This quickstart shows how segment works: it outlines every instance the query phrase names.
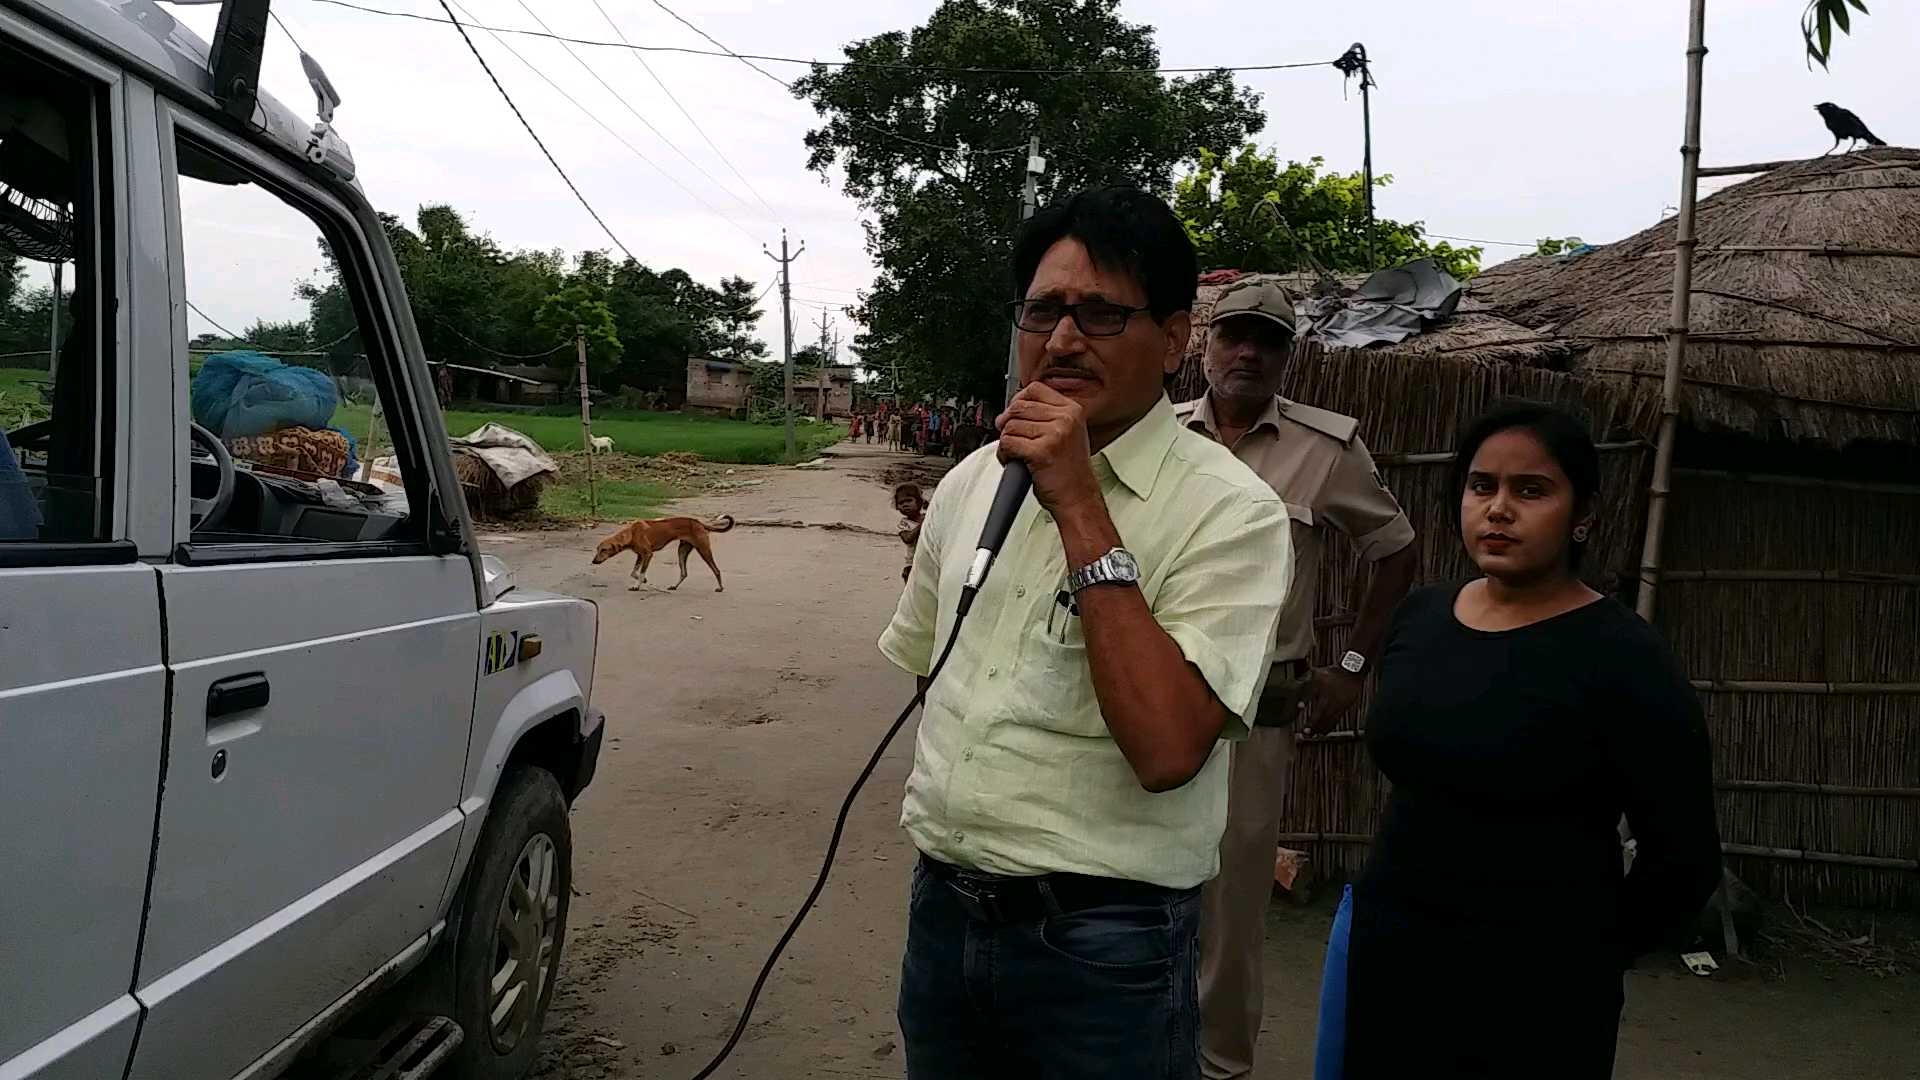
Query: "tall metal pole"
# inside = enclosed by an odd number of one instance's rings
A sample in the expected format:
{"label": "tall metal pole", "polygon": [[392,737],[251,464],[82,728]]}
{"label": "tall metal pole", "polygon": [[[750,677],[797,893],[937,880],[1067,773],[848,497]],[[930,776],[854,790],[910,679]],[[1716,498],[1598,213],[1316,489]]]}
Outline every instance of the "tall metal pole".
{"label": "tall metal pole", "polygon": [[1689,330],[1691,286],[1696,239],[1695,210],[1700,155],[1703,69],[1705,55],[1704,34],[1706,0],[1691,0],[1687,57],[1687,92],[1679,205],[1675,238],[1676,259],[1662,396],[1662,407],[1652,479],[1649,488],[1646,525],[1635,611],[1645,620],[1653,620],[1660,569],[1664,521],[1669,500],[1683,366]]}
{"label": "tall metal pole", "polygon": [[56,258],[52,267],[52,315],[50,335],[49,379],[56,378],[58,373],[62,311],[63,263]]}
{"label": "tall metal pole", "polygon": [[[787,233],[782,229],[781,255],[775,260],[780,264],[783,326],[785,455],[788,462],[797,457],[793,412],[793,374],[794,370],[792,340],[793,327],[791,310],[790,265],[805,251],[805,245],[789,254]],[[765,252],[772,258],[771,252]]]}
{"label": "tall metal pole", "polygon": [[1370,90],[1373,83],[1364,43],[1356,42],[1332,65],[1349,80],[1356,76],[1360,77],[1363,106],[1363,193],[1366,216],[1365,248],[1368,271],[1377,270],[1371,134]]}
{"label": "tall metal pole", "polygon": [[[1040,156],[1040,139],[1035,135],[1030,137],[1025,179],[1023,189],[1021,221],[1025,221],[1035,213],[1037,199],[1037,180],[1045,172],[1045,159]],[[1016,325],[1010,332],[1010,337],[1003,403],[1009,403],[1019,389],[1018,370],[1018,344],[1020,331]]]}
{"label": "tall metal pole", "polygon": [[583,325],[576,324],[576,335],[580,413],[582,436],[582,448],[586,453],[587,473],[591,514],[597,517],[597,492],[594,473],[594,450],[592,442],[586,339]]}
{"label": "tall metal pole", "polygon": [[1379,268],[1376,259],[1376,238],[1373,173],[1371,147],[1370,89],[1372,83],[1363,48],[1361,54],[1361,91],[1363,103],[1363,177],[1366,212],[1366,242],[1367,264],[1370,273]]}

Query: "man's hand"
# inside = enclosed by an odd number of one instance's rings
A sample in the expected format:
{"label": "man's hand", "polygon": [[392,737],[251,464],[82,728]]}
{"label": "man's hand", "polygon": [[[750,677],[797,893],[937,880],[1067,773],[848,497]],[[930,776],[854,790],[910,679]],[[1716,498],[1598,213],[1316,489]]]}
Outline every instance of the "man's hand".
{"label": "man's hand", "polygon": [[1039,503],[1057,517],[1101,499],[1098,484],[1092,469],[1089,439],[1082,406],[1037,380],[1023,387],[995,422],[1000,434],[998,457],[1003,463],[1014,460],[1025,461],[1032,473],[1034,495]]}
{"label": "man's hand", "polygon": [[1363,689],[1363,677],[1335,667],[1322,667],[1312,672],[1305,691],[1305,709],[1299,725],[1304,734],[1314,734],[1332,726],[1354,707]]}

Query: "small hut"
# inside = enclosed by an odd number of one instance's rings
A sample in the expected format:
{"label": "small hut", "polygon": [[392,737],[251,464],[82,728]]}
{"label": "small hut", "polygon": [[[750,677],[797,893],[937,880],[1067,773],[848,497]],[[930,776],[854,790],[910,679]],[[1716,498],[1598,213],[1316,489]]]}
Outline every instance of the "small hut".
{"label": "small hut", "polygon": [[[1690,340],[1683,372],[1679,439],[1659,583],[1657,623],[1696,682],[1712,729],[1720,828],[1731,868],[1765,893],[1870,906],[1911,906],[1920,901],[1920,150],[1878,149],[1799,163],[1730,187],[1700,201]],[[1479,276],[1453,317],[1398,345],[1353,351],[1301,346],[1283,394],[1360,417],[1362,434],[1421,535],[1421,572],[1428,581],[1468,575],[1446,473],[1460,429],[1495,398],[1520,395],[1584,408],[1603,447],[1605,513],[1591,562],[1592,583],[1631,602],[1637,579],[1653,438],[1657,432],[1676,231],[1671,221],[1578,257],[1518,259]],[[1357,872],[1387,794],[1361,743],[1364,703],[1339,731],[1302,739],[1282,843],[1309,849],[1326,874]],[[1352,551],[1333,544],[1321,572],[1318,663],[1341,654],[1356,601]],[[1198,395],[1200,333],[1173,388],[1176,401]],[[1219,288],[1203,286],[1199,323]]]}

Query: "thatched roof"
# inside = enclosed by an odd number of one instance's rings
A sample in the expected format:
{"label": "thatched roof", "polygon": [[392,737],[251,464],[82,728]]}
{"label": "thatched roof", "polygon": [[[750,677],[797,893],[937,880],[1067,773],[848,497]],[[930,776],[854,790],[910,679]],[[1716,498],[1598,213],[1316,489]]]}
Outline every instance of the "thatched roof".
{"label": "thatched roof", "polygon": [[[1875,149],[1796,163],[1723,190],[1701,200],[1681,419],[1691,427],[1842,447],[1859,439],[1920,445],[1920,150]],[[1493,267],[1474,281],[1470,295],[1505,316],[1577,346],[1574,373],[1625,386],[1633,397],[1658,393],[1664,369],[1677,223],[1670,219],[1651,229],[1570,260],[1530,257]]]}
{"label": "thatched roof", "polygon": [[[1683,423],[1696,429],[1842,447],[1861,440],[1920,445],[1920,150],[1877,148],[1866,152],[1815,159],[1772,171],[1701,199],[1682,410]],[[1676,221],[1670,219],[1639,234],[1572,259],[1525,257],[1492,267],[1474,279],[1455,316],[1397,346],[1326,352],[1328,363],[1346,358],[1447,360],[1471,365],[1520,366],[1564,373],[1621,404],[1615,418],[1634,433],[1650,438],[1657,420],[1671,299]],[[1186,364],[1173,382],[1176,399],[1198,395],[1205,385],[1198,361],[1205,347],[1207,318],[1222,286],[1203,283],[1195,310],[1196,329]],[[1310,276],[1271,274],[1300,293],[1312,287]]]}

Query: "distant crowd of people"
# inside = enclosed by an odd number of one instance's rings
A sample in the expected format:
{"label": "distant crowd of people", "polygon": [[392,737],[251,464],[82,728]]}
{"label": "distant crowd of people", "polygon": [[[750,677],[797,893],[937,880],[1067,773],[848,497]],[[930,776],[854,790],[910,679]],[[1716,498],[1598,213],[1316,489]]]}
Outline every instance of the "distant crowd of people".
{"label": "distant crowd of people", "polygon": [[[955,448],[957,434],[967,428],[982,430],[986,419],[985,406],[978,403],[962,406],[897,405],[883,402],[853,416],[850,421],[850,439],[871,444],[880,439],[892,450],[917,453],[949,452]],[[978,446],[975,440],[968,450]]]}

